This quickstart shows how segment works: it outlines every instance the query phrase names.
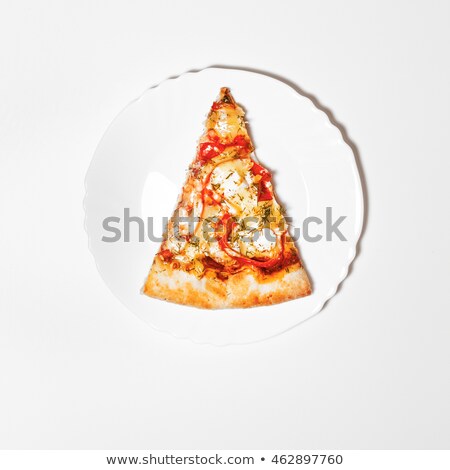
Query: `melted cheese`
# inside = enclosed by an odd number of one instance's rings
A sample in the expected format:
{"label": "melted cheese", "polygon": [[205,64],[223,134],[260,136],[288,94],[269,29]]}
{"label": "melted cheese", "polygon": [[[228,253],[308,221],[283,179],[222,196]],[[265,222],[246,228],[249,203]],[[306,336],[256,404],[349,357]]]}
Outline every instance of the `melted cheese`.
{"label": "melted cheese", "polygon": [[250,171],[251,163],[250,159],[235,159],[217,166],[213,171],[211,176],[210,183],[213,189],[224,198],[224,204],[226,204],[231,214],[237,216],[244,217],[252,214],[257,204],[258,189],[253,183],[252,176]]}
{"label": "melted cheese", "polygon": [[[213,232],[220,229],[220,219],[227,213],[233,216],[236,222],[228,241],[237,254],[252,258],[269,258],[277,255],[277,236],[282,230],[281,226],[284,222],[280,207],[274,199],[270,201],[258,201],[258,178],[251,170],[253,162],[249,156],[240,154],[238,146],[228,145],[222,153],[205,162],[194,161],[179,203],[180,215],[185,216],[189,213],[195,217],[201,217],[200,223],[193,231],[190,225],[182,224],[178,233],[188,235],[186,240],[180,240],[174,227],[170,223],[166,245],[174,254],[174,258],[189,265],[196,275],[201,276],[205,269],[200,259],[206,255],[223,265],[229,265],[235,263],[234,259],[222,249],[218,240],[221,234]],[[208,116],[205,133],[200,141],[208,142],[216,135],[225,143],[231,143],[238,134],[248,139],[244,121],[244,112],[239,106],[223,105],[217,109],[213,109]],[[209,191],[203,193],[203,187]],[[271,188],[270,182],[266,183]]]}
{"label": "melted cheese", "polygon": [[239,232],[239,250],[244,256],[253,257],[266,257],[275,253],[277,240],[275,233],[267,227],[260,230],[243,231]]}
{"label": "melted cheese", "polygon": [[239,132],[242,129],[244,112],[239,106],[227,106],[225,105],[211,113],[207,122],[207,127],[214,130],[220,137],[232,140]]}

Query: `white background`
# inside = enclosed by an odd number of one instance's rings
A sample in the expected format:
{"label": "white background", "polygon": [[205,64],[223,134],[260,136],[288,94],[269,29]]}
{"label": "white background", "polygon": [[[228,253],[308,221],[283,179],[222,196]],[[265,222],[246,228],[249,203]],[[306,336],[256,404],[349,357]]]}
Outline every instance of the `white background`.
{"label": "white background", "polygon": [[[450,433],[449,169],[449,3],[444,1],[316,1],[227,1],[154,1],[0,2],[0,196],[2,223],[0,231],[0,448],[430,448],[449,447]],[[221,348],[195,345],[149,329],[114,299],[96,271],[83,226],[84,177],[97,144],[109,123],[128,102],[167,77],[215,64],[251,68],[279,75],[317,98],[345,128],[355,145],[366,184],[367,218],[359,253],[349,277],[320,315],[279,337],[254,345]]]}

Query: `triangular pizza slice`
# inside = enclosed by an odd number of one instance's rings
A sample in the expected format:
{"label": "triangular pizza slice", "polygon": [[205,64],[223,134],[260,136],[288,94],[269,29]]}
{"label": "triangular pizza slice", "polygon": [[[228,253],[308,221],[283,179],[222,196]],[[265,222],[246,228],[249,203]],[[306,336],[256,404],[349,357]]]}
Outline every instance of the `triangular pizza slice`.
{"label": "triangular pizza slice", "polygon": [[143,290],[146,295],[176,303],[210,309],[231,308],[242,308],[274,304],[311,294],[310,282],[300,260],[298,251],[289,234],[282,208],[276,199],[270,172],[254,160],[253,152],[254,148],[246,128],[243,110],[234,100],[228,88],[222,88],[218,100],[213,103],[205,124],[205,130],[198,144],[196,156],[191,166],[174,214],[168,224],[164,240],[155,258]]}

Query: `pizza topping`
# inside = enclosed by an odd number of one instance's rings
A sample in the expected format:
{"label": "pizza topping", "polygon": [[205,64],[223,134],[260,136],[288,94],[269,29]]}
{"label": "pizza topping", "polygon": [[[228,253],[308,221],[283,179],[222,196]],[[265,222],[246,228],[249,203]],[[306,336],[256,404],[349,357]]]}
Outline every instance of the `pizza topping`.
{"label": "pizza topping", "polygon": [[242,135],[237,135],[229,142],[222,142],[218,135],[212,131],[208,131],[208,140],[200,143],[198,147],[197,158],[201,163],[205,163],[221,154],[227,149],[234,147],[238,154],[248,154],[251,150],[251,143]]}
{"label": "pizza topping", "polygon": [[276,235],[276,244],[278,248],[276,256],[266,259],[262,259],[251,257],[244,255],[231,246],[228,239],[230,234],[237,224],[228,213],[222,217],[221,221],[223,229],[223,233],[219,240],[219,246],[226,254],[239,263],[253,266],[261,268],[270,268],[275,266],[283,261],[284,253],[284,248],[286,233],[285,231]]}
{"label": "pizza topping", "polygon": [[170,261],[173,257],[173,256],[172,252],[168,249],[162,249],[159,253],[159,255],[163,261]]}
{"label": "pizza topping", "polygon": [[241,253],[245,253],[248,256],[253,257],[270,256],[275,251],[277,242],[276,235],[272,229],[268,228],[256,229],[244,230],[239,230],[239,249]]}
{"label": "pizza topping", "polygon": [[[227,89],[221,89],[221,98],[214,103],[206,123],[206,130],[198,145],[196,158],[191,167],[178,207],[181,220],[177,228],[176,221],[169,223],[167,240],[159,257],[168,262],[178,261],[184,269],[200,277],[208,270],[224,274],[251,267],[263,270],[278,270],[295,260],[290,254],[290,248],[285,249],[286,229],[280,206],[274,199],[270,172],[250,157],[253,147],[245,127],[244,112],[234,101]],[[218,235],[221,230],[226,233]]]}
{"label": "pizza topping", "polygon": [[218,101],[215,101],[211,107],[212,110],[215,111],[219,109],[222,105],[222,102]]}
{"label": "pizza topping", "polygon": [[209,141],[210,142],[203,142],[199,144],[198,153],[198,157],[197,157],[200,161],[205,162],[213,158],[222,153],[225,148],[225,146],[217,142],[213,142]]}
{"label": "pizza topping", "polygon": [[258,197],[258,201],[266,201],[271,200],[273,196],[270,188],[271,184],[271,173],[266,169],[260,165],[253,161],[252,171],[255,176],[254,180],[259,186]]}
{"label": "pizza topping", "polygon": [[210,268],[218,271],[226,269],[224,268],[226,267],[222,264],[216,261],[212,258],[209,256],[205,256],[202,260],[203,265],[207,268]]}
{"label": "pizza topping", "polygon": [[223,203],[224,209],[235,215],[243,216],[252,215],[257,204],[257,189],[253,184],[249,170],[251,165],[251,159],[231,159],[223,162],[215,166],[210,175],[209,182],[209,187],[219,196]]}

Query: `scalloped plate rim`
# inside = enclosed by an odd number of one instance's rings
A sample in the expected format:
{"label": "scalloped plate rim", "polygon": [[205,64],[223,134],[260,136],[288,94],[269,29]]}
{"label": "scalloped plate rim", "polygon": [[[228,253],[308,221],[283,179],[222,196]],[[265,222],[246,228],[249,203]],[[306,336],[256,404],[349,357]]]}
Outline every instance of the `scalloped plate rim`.
{"label": "scalloped plate rim", "polygon": [[171,76],[156,84],[148,87],[137,97],[131,100],[114,118],[105,129],[94,151],[84,180],[85,194],[83,199],[84,221],[84,230],[87,236],[87,244],[100,277],[104,280],[92,247],[91,239],[88,230],[88,207],[89,193],[88,182],[95,156],[108,132],[126,111],[134,104],[142,100],[149,91],[157,92],[168,83],[182,79],[187,76],[200,74],[206,71],[214,70],[235,71],[258,75],[270,81],[275,81],[291,91],[296,98],[304,100],[316,112],[320,113],[329,126],[333,127],[339,134],[342,143],[347,147],[347,151],[352,155],[352,167],[357,183],[358,197],[360,201],[360,211],[358,215],[359,223],[355,232],[355,242],[351,249],[345,266],[342,267],[341,273],[335,285],[329,289],[328,293],[310,314],[309,316],[292,325],[263,338],[249,341],[232,341],[216,343],[211,341],[202,341],[158,326],[151,322],[147,322],[129,308],[113,291],[108,283],[104,281],[108,289],[121,304],[144,324],[159,332],[167,334],[178,340],[187,340],[199,345],[209,345],[219,347],[238,345],[253,344],[271,339],[295,328],[311,319],[321,312],[330,299],[335,296],[340,286],[348,275],[350,268],[356,257],[362,233],[364,222],[365,201],[360,174],[355,158],[354,152],[343,136],[341,131],[336,125],[332,123],[328,115],[322,109],[318,108],[310,98],[302,94],[288,84],[272,76],[257,71],[226,67],[213,66],[197,70],[190,70],[175,76]]}

